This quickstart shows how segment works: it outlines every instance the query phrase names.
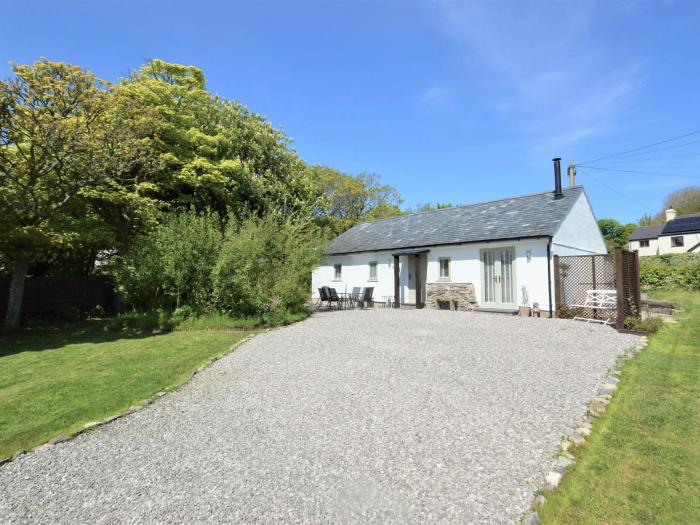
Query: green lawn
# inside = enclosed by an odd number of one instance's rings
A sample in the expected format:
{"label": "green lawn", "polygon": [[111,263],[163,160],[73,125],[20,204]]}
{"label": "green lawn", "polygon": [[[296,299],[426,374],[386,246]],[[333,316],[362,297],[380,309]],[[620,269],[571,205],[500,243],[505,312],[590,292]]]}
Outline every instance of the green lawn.
{"label": "green lawn", "polygon": [[117,413],[165,388],[180,384],[196,369],[210,359],[228,351],[232,345],[252,333],[212,332],[178,332],[161,335],[128,335],[102,331],[102,324],[96,322],[60,328],[35,328],[16,335],[0,335],[0,459],[42,443],[59,434],[78,429],[86,423],[102,419]]}
{"label": "green lawn", "polygon": [[537,510],[543,523],[578,524],[615,523],[700,524],[700,293],[680,292],[657,293],[659,299],[679,301],[682,311],[679,323],[666,326],[650,338],[650,345],[624,366],[618,389],[605,415],[596,421],[590,441],[576,452],[577,464],[552,495],[546,495],[548,502]]}

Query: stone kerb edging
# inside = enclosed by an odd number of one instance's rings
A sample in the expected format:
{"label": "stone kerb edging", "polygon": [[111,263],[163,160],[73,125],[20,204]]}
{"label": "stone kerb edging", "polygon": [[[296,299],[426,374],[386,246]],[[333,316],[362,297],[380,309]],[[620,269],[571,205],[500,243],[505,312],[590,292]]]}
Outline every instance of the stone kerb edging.
{"label": "stone kerb edging", "polygon": [[[228,350],[209,359],[193,372],[183,382],[171,387],[166,388],[116,414],[110,416],[102,420],[89,422],[83,425],[79,428],[73,431],[53,437],[47,442],[27,450],[22,450],[17,452],[11,457],[0,461],[0,468],[6,464],[25,454],[37,451],[45,450],[57,444],[73,439],[79,435],[141,410],[150,405],[168,393],[176,391],[188,384],[193,380],[195,376],[210,366],[216,361],[228,355],[237,348],[257,335],[259,332],[248,336],[230,346]],[[265,332],[271,331],[268,328]]]}
{"label": "stone kerb edging", "polygon": [[570,467],[575,464],[575,458],[570,450],[584,444],[587,437],[591,434],[593,422],[605,412],[619,381],[624,361],[633,357],[648,344],[647,336],[642,336],[639,343],[627,350],[625,354],[618,359],[618,364],[614,370],[610,371],[603,385],[599,388],[597,396],[589,402],[587,415],[578,427],[569,435],[563,438],[552,470],[547,474],[544,485],[534,499],[530,510],[526,512],[521,521],[521,525],[540,525],[540,520],[536,510],[547,503],[545,493],[551,493],[555,490]]}

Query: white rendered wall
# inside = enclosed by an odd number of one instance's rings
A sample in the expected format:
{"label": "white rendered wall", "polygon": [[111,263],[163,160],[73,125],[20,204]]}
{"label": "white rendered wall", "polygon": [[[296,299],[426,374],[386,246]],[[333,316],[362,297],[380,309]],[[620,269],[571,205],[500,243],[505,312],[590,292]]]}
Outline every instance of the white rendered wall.
{"label": "white rendered wall", "polygon": [[640,256],[650,256],[659,254],[659,244],[657,239],[649,239],[649,247],[644,247],[640,246],[640,241],[630,241],[629,246],[629,250],[632,251],[638,250]]}
{"label": "white rendered wall", "polygon": [[[446,282],[439,277],[439,257],[450,257],[451,275],[448,282],[463,283],[470,283],[474,285],[478,303],[483,303],[483,289],[481,267],[481,250],[502,247],[513,247],[515,251],[514,278],[515,282],[515,295],[519,305],[522,300],[521,286],[527,286],[530,306],[536,301],[542,310],[549,310],[547,258],[547,238],[531,240],[510,241],[437,247],[430,248],[430,252],[423,256],[428,261],[421,264],[424,273],[422,281],[426,283]],[[318,298],[318,288],[322,286],[335,287],[338,292],[352,291],[353,287],[375,286],[374,295],[375,301],[381,301],[383,296],[394,296],[393,258],[390,251],[330,256],[312,274],[313,297]],[[401,302],[409,302],[408,261],[410,257],[402,256],[400,262]],[[369,261],[378,261],[377,281],[369,281]],[[333,265],[340,262],[343,266],[341,279],[335,281]],[[411,282],[415,278],[411,272]],[[528,250],[531,254],[528,262]]]}
{"label": "white rendered wall", "polygon": [[[661,236],[658,238],[659,254],[686,253],[700,242],[700,233],[692,233],[690,234],[684,234],[672,235],[675,236],[683,236],[684,240],[684,246],[680,247],[673,247],[671,244],[671,236]],[[695,248],[695,253],[698,253],[698,248]]]}
{"label": "white rendered wall", "polygon": [[597,224],[594,214],[585,193],[581,193],[568,214],[553,237],[552,255],[578,255],[607,254],[607,249],[604,239]]}

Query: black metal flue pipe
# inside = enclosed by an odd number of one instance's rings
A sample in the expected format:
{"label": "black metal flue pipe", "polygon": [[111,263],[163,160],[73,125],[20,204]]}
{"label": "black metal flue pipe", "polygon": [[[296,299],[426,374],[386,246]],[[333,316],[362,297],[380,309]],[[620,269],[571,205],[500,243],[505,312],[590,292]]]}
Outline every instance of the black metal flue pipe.
{"label": "black metal flue pipe", "polygon": [[554,167],[555,183],[555,187],[554,194],[555,200],[563,197],[561,177],[561,168],[560,163],[561,159],[557,157],[553,159]]}

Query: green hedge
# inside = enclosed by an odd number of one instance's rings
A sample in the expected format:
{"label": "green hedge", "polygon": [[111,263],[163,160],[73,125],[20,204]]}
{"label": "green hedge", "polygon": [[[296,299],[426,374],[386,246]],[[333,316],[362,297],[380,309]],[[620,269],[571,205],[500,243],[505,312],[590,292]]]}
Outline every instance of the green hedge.
{"label": "green hedge", "polygon": [[680,288],[694,290],[700,290],[700,254],[668,254],[658,256],[640,257],[640,280],[643,287],[652,288]]}

